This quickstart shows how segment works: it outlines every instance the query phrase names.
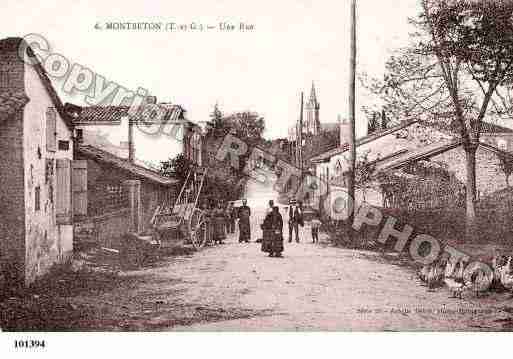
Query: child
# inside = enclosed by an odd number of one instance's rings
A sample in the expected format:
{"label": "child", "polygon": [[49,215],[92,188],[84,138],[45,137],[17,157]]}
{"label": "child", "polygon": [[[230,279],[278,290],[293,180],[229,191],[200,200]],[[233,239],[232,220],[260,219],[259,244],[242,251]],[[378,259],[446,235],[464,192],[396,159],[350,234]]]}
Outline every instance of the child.
{"label": "child", "polygon": [[318,237],[319,229],[321,225],[322,224],[320,220],[316,218],[313,218],[310,222],[312,237],[313,242],[311,243],[318,243]]}

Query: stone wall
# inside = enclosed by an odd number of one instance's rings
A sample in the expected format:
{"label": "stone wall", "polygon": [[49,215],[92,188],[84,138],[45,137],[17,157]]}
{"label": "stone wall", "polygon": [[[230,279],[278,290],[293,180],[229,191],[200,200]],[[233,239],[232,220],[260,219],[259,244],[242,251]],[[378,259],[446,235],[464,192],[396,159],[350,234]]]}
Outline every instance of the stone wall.
{"label": "stone wall", "polygon": [[[500,161],[498,155],[492,151],[480,145],[476,153],[476,187],[478,197],[482,197],[506,188],[507,187],[506,178],[500,167]],[[464,184],[466,183],[466,161],[464,149],[461,146],[441,154],[432,158],[431,161],[440,161],[447,164],[447,169],[455,174],[456,178]]]}
{"label": "stone wall", "polygon": [[19,61],[14,50],[18,47],[16,42],[3,40],[0,44],[0,175],[2,182],[0,189],[0,289],[3,283],[10,287],[23,283],[24,271],[25,245],[24,241],[25,233],[24,182],[23,160],[23,106],[16,106],[11,100],[26,97],[23,83],[24,77],[24,70],[23,63]]}
{"label": "stone wall", "polygon": [[[62,160],[68,163],[70,167],[73,159],[73,133],[68,127],[56,108],[56,104],[52,100],[49,92],[42,82],[39,74],[34,66],[25,63],[25,88],[29,101],[24,110],[24,137],[25,205],[26,226],[25,281],[27,285],[31,283],[38,277],[46,273],[54,264],[64,262],[71,257],[73,249],[73,230],[71,201],[69,201],[69,215],[65,221],[57,221],[58,212],[57,204],[67,200],[71,195],[71,185],[67,188],[57,184],[57,161]],[[54,130],[47,127],[47,113],[50,109],[55,114],[56,122],[54,145],[54,151],[47,146],[47,133]],[[65,141],[69,144],[67,149],[59,148],[58,141]],[[68,176],[71,177],[71,169]]]}

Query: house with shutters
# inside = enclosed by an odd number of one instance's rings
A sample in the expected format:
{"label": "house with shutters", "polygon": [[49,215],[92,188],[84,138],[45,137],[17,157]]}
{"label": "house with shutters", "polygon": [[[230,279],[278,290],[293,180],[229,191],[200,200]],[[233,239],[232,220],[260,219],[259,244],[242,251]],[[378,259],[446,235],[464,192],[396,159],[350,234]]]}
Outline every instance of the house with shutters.
{"label": "house with shutters", "polygon": [[2,183],[0,190],[0,282],[12,288],[30,284],[38,277],[46,273],[52,265],[66,261],[73,252],[72,186],[74,138],[73,125],[51,83],[42,65],[32,56],[33,64],[24,63],[18,56],[18,50],[21,46],[30,50],[25,42],[19,38],[0,39],[0,176]]}

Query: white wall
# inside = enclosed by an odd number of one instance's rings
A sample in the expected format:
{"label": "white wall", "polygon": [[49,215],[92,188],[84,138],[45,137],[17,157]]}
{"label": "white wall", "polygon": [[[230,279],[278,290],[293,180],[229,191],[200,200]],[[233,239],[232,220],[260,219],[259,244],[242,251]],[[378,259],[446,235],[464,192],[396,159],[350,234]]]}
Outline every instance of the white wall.
{"label": "white wall", "polygon": [[[135,153],[136,159],[140,162],[151,163],[158,166],[160,162],[173,158],[182,153],[184,148],[182,139],[184,127],[184,123],[169,123],[164,126],[158,125],[153,125],[149,127],[143,127],[135,124],[133,128]],[[83,129],[84,137],[84,143],[102,148],[104,150],[123,158],[128,158],[128,118],[124,117],[119,125],[80,125],[76,127]]]}
{"label": "white wall", "polygon": [[[46,89],[43,85],[35,69],[29,65],[25,65],[25,85],[26,93],[30,100],[24,109],[24,138],[23,142],[24,152],[26,230],[25,248],[26,256],[25,264],[26,284],[31,283],[36,277],[45,273],[53,264],[62,260],[71,254],[73,249],[73,228],[72,224],[57,225],[55,207],[57,190],[55,180],[56,169],[55,168],[55,159],[73,159],[73,148],[72,133],[57,112],[56,124],[57,140],[64,140],[69,141],[69,150],[61,150],[57,148],[55,152],[48,152],[46,148],[46,112],[49,107],[55,107]],[[46,159],[53,160],[53,175],[46,182]],[[35,210],[35,187],[40,187],[40,210]],[[53,204],[50,198],[51,187],[53,190]]]}

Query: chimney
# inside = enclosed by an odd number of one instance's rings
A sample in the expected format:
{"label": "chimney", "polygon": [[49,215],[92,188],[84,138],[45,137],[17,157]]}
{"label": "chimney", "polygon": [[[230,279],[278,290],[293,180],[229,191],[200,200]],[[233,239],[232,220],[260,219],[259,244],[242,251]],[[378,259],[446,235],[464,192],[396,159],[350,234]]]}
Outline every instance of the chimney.
{"label": "chimney", "polygon": [[350,138],[350,132],[349,123],[347,119],[342,119],[341,115],[340,114],[337,116],[339,124],[340,140],[340,147],[347,143],[348,145]]}

